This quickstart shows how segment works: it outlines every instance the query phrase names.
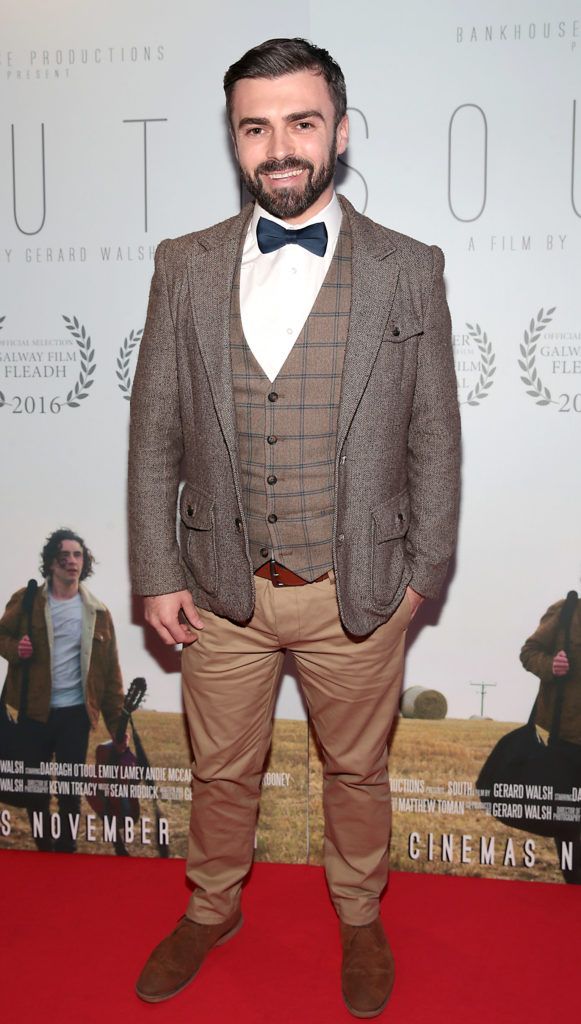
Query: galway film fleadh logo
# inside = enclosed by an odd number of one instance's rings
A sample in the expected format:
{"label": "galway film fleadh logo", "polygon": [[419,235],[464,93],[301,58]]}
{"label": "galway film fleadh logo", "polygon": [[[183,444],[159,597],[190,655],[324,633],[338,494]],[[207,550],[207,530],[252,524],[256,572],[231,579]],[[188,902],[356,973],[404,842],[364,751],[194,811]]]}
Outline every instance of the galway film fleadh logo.
{"label": "galway film fleadh logo", "polygon": [[[76,409],[89,397],[93,385],[96,366],[95,351],[89,334],[77,316],[69,316],[62,314],[62,318],[68,335],[57,337],[9,337],[0,332],[0,408],[4,408],[17,415],[50,414],[55,415],[67,408]],[[6,317],[0,317],[0,331],[5,327]]]}
{"label": "galway film fleadh logo", "polygon": [[581,413],[581,330],[556,329],[553,325],[557,306],[546,309],[542,308],[532,318],[523,333],[518,364],[522,372],[521,379],[527,394],[538,406],[551,406],[563,413],[574,412]]}
{"label": "galway film fleadh logo", "polygon": [[494,382],[494,375],[496,371],[494,351],[486,333],[479,324],[466,323],[465,333],[452,335],[457,380],[459,404],[477,408],[489,394]]}
{"label": "galway film fleadh logo", "polygon": [[119,350],[116,362],[117,367],[116,372],[118,387],[125,399],[129,401],[131,397],[132,385],[132,380],[131,365],[133,353],[140,343],[143,333],[143,328],[136,331],[132,329],[127,337],[125,337]]}

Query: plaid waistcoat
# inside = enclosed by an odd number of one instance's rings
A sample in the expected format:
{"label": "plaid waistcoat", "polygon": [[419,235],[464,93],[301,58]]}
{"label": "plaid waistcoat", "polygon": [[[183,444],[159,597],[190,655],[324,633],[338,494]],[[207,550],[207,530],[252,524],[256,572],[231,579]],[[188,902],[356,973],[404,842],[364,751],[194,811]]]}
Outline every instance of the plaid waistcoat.
{"label": "plaid waistcoat", "polygon": [[311,311],[285,363],[272,385],[253,355],[245,339],[240,316],[239,269],[232,290],[230,317],[230,344],[243,497],[254,569],[272,558],[311,582],[332,567],[332,537],[334,502],[334,471],[338,409],[351,303],[351,235],[344,217],[331,265]]}

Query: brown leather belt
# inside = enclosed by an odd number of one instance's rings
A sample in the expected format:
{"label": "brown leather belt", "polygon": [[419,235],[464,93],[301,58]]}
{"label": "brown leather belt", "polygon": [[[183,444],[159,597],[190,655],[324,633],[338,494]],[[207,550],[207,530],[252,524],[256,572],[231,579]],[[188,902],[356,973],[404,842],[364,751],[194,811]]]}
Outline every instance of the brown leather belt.
{"label": "brown leather belt", "polygon": [[254,572],[256,576],[270,580],[274,586],[300,586],[307,585],[311,582],[318,583],[330,577],[328,571],[312,581],[308,581],[274,560],[265,563]]}

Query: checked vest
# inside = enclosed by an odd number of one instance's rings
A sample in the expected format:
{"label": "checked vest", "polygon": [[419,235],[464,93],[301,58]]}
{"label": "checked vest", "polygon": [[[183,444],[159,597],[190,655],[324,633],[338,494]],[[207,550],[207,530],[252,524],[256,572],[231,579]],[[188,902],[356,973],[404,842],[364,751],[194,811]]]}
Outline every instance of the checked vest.
{"label": "checked vest", "polygon": [[240,312],[239,269],[232,290],[230,317],[230,343],[243,499],[254,569],[273,558],[310,582],[332,568],[332,538],[334,503],[334,476],[338,409],[351,303],[351,235],[344,217],[332,262],[311,311],[285,363],[271,385],[244,338]]}

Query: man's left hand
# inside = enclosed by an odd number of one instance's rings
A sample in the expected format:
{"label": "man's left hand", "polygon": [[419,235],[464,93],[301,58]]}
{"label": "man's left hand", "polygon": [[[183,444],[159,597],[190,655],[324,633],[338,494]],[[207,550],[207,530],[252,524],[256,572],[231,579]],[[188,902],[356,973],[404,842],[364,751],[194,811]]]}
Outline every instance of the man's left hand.
{"label": "man's left hand", "polygon": [[409,585],[406,590],[406,594],[411,610],[410,621],[413,619],[423,601],[424,602],[425,598],[417,592]]}
{"label": "man's left hand", "polygon": [[570,668],[569,660],[565,651],[561,649],[554,657],[552,663],[552,669],[554,677],[563,677],[569,672]]}

